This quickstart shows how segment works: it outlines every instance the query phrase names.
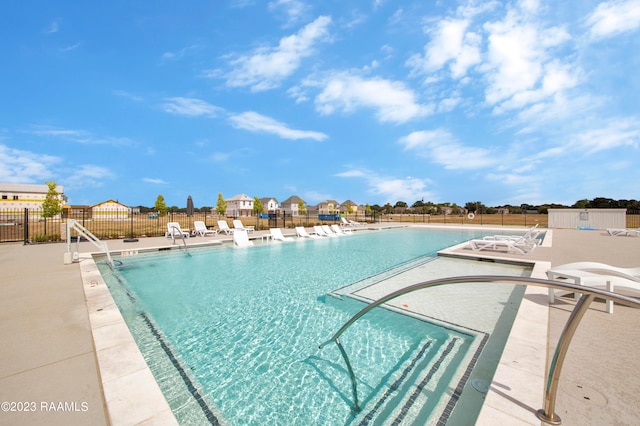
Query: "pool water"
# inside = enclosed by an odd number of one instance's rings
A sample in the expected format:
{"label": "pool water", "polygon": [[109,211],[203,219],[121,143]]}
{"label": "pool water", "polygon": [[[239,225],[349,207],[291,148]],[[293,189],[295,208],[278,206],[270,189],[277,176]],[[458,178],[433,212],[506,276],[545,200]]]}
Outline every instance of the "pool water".
{"label": "pool water", "polygon": [[355,411],[351,384],[343,359],[333,343],[320,351],[318,344],[325,341],[366,304],[347,297],[338,298],[327,295],[332,291],[415,259],[432,256],[440,249],[488,233],[469,230],[441,230],[397,229],[371,232],[357,232],[348,237],[307,240],[283,244],[267,243],[247,248],[227,246],[189,251],[189,256],[180,250],[121,258],[115,272],[104,265],[99,265],[112,294],[180,424],[200,424],[204,422],[237,425],[381,424],[390,419],[423,423],[433,410],[436,414],[444,408],[453,377],[476,336],[384,309],[374,310],[353,325],[341,338],[357,379],[360,412]]}

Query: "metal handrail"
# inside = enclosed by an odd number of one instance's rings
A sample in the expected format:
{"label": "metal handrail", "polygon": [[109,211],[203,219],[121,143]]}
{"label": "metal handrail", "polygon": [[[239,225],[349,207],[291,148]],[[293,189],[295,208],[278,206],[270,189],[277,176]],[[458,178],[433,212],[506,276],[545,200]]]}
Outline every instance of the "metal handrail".
{"label": "metal handrail", "polygon": [[[190,254],[187,247],[183,231],[179,228],[173,225],[169,227],[171,228],[170,229],[177,231],[181,236],[181,238],[183,242],[185,252],[190,256]],[[174,245],[175,243],[175,235],[172,230],[172,238]]]}
{"label": "metal handrail", "polygon": [[106,253],[109,263],[113,268],[114,264],[110,254],[110,251],[106,242],[101,240],[92,233],[86,228],[77,221],[73,219],[67,219],[67,250],[68,254],[71,250],[70,248],[71,240],[71,229],[74,229],[78,235],[76,243],[79,244],[80,240],[80,236],[84,236],[84,237],[101,251]]}
{"label": "metal handrail", "polygon": [[[640,299],[634,298],[595,288],[575,284],[536,278],[489,275],[481,275],[477,276],[467,276],[442,278],[418,283],[393,292],[371,303],[353,316],[327,341],[319,345],[320,350],[333,341],[338,345],[350,371],[350,365],[339,339],[342,334],[357,320],[372,309],[397,297],[418,290],[443,285],[476,282],[489,282],[524,285],[534,285],[549,288],[561,289],[583,294],[574,308],[559,339],[549,370],[545,393],[544,408],[538,410],[536,414],[539,419],[547,423],[557,425],[561,424],[561,419],[555,412],[555,403],[562,366],[571,341],[580,322],[591,302],[598,296],[630,307],[640,307]],[[350,374],[356,411],[359,411],[355,376]]]}

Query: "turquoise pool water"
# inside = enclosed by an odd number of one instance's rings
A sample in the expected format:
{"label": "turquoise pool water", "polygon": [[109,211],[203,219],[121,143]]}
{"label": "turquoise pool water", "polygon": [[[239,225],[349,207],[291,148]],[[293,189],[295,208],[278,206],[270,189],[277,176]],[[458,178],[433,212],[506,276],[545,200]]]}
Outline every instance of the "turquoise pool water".
{"label": "turquoise pool water", "polygon": [[[326,295],[333,290],[382,272],[410,260],[434,254],[438,250],[488,233],[469,230],[442,230],[395,229],[371,232],[357,232],[353,236],[282,244],[267,243],[242,249],[226,245],[211,249],[191,250],[189,256],[179,250],[121,258],[115,272],[100,264],[103,275],[141,350],[181,424],[200,424],[204,422],[239,425],[371,424],[399,418],[423,422],[431,412],[440,410],[454,374],[476,336],[449,329],[384,309],[373,311],[359,321],[342,336],[357,379],[361,412],[354,413],[350,381],[343,360],[334,344],[319,351],[318,344],[328,339],[340,326],[365,305],[349,298],[338,299]],[[429,387],[412,399],[416,385],[428,379]]]}

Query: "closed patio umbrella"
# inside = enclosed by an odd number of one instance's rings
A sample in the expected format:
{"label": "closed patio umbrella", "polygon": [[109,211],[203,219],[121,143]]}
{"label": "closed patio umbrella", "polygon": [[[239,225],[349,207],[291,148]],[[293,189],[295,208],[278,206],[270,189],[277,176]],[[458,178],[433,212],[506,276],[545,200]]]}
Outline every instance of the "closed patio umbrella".
{"label": "closed patio umbrella", "polygon": [[186,209],[187,213],[187,216],[193,216],[194,212],[194,206],[193,201],[191,196],[189,195],[187,199],[187,205]]}

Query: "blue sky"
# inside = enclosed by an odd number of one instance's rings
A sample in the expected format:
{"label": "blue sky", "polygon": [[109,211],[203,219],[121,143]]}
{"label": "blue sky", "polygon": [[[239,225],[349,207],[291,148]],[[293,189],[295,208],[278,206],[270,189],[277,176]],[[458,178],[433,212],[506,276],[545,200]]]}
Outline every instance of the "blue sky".
{"label": "blue sky", "polygon": [[0,10],[0,182],[39,183],[52,179],[63,186],[71,204],[92,204],[111,198],[130,205],[152,206],[160,193],[169,205],[184,207],[190,194],[196,206],[214,205],[219,191],[227,198],[237,194],[284,199],[296,194],[312,205],[327,199],[374,204],[425,201],[458,203],[480,201],[489,206],[573,202],[602,196],[617,199],[639,199],[640,129],[640,1],[410,1],[274,0],[188,1],[1,1]]}

